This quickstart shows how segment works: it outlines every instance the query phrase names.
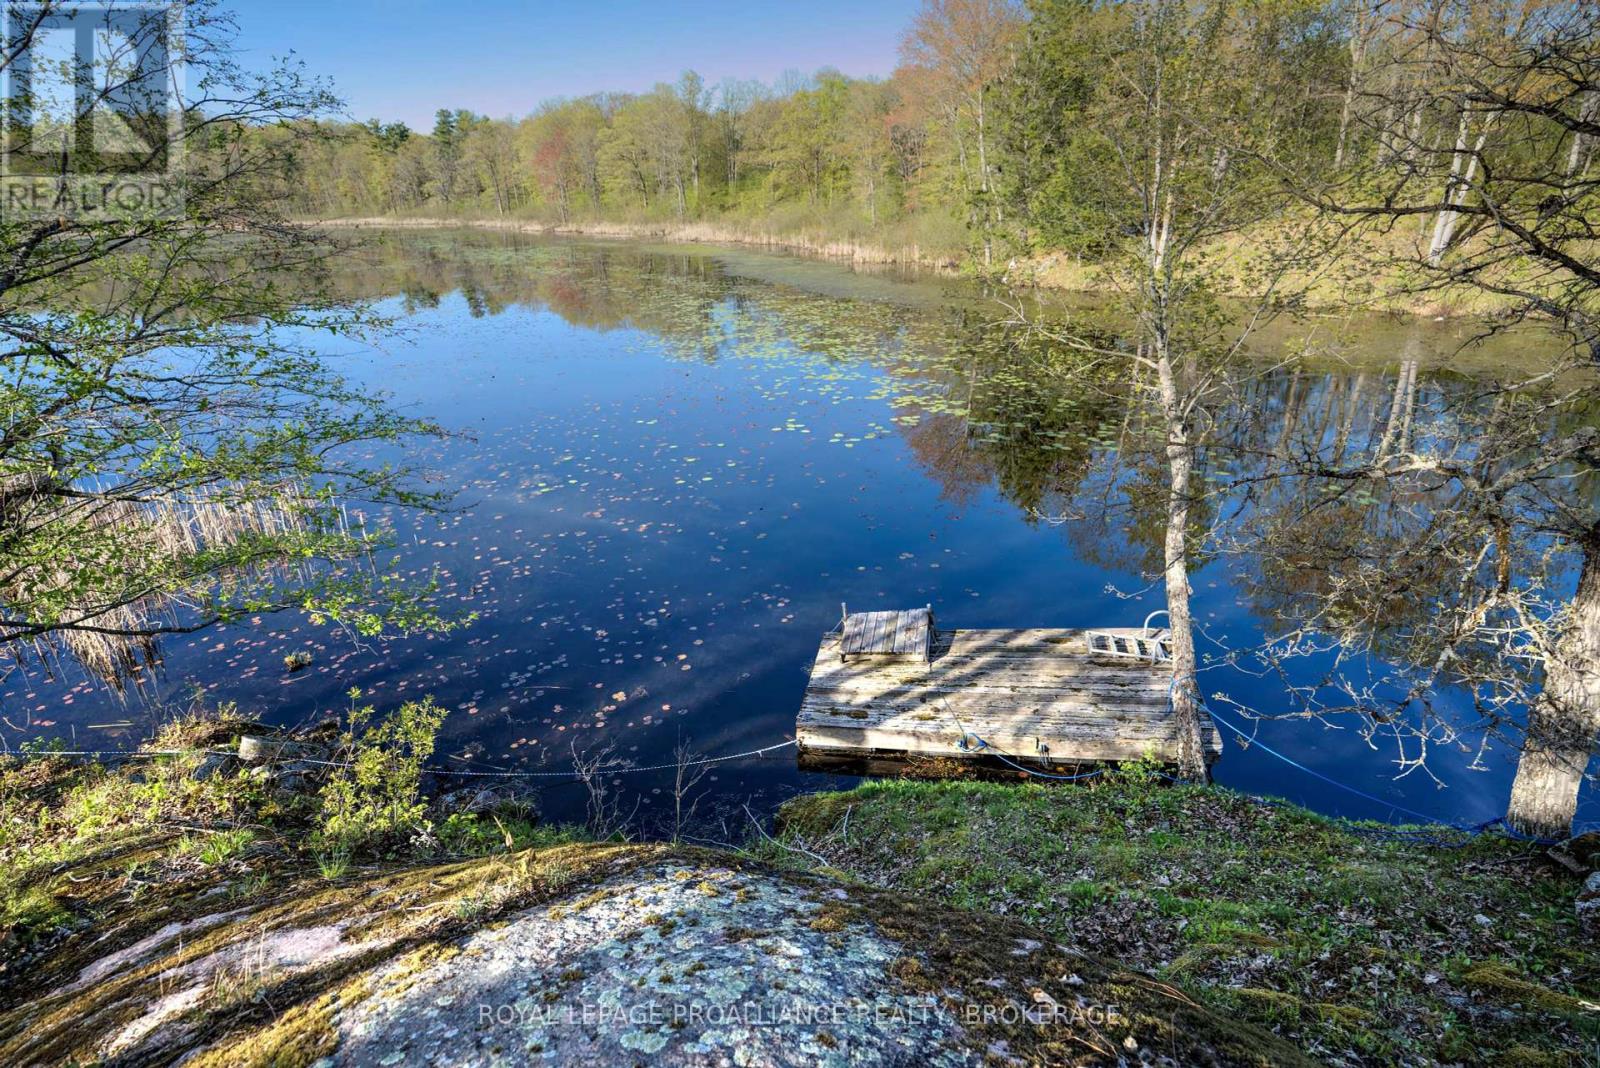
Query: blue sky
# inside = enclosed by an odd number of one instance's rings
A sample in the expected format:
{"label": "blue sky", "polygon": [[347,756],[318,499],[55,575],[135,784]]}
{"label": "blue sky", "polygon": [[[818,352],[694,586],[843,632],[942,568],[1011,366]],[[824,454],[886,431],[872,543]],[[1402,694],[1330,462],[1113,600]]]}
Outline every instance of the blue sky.
{"label": "blue sky", "polygon": [[790,68],[808,73],[827,65],[856,76],[887,75],[895,65],[899,37],[918,5],[917,0],[802,0],[783,2],[604,0],[562,3],[528,0],[230,0],[248,62],[293,51],[316,73],[331,76],[355,118],[401,119],[417,127],[431,126],[433,113],[440,106],[461,107],[498,117],[524,114],[551,96],[577,96],[603,89],[640,91],[693,67],[712,85],[727,76],[771,81]]}

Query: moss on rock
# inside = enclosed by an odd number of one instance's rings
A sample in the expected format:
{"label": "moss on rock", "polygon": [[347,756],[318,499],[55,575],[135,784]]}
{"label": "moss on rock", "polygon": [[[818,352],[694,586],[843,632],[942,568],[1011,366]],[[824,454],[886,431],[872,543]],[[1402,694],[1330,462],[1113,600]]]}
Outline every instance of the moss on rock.
{"label": "moss on rock", "polygon": [[[698,849],[593,842],[549,847],[500,858],[372,872],[333,888],[309,871],[282,873],[279,893],[245,906],[205,897],[126,924],[110,911],[112,938],[81,931],[61,947],[80,971],[65,983],[61,966],[47,969],[55,979],[0,1015],[0,1063],[122,1062],[152,1064],[307,1066],[331,1057],[339,1064],[514,1064],[535,1054],[553,1063],[696,1063],[738,1056],[743,1064],[920,1062],[931,1065],[1109,1063],[1146,1049],[1185,1064],[1295,1064],[1304,1058],[1271,1036],[1208,1012],[1175,987],[1077,954],[1023,925]],[[470,916],[453,907],[464,896],[480,895],[488,904]]]}
{"label": "moss on rock", "polygon": [[1281,1034],[1309,1052],[1346,1064],[1527,1062],[1535,1051],[1562,1064],[1580,1064],[1575,1051],[1600,1049],[1600,954],[1579,929],[1572,902],[1579,881],[1533,846],[1488,836],[1432,846],[1216,788],[1168,787],[1120,774],[1097,786],[1064,788],[961,782],[877,782],[849,792],[797,797],[779,815],[784,847],[769,850],[774,860],[827,870],[982,914],[1002,911],[1086,952],[1180,983],[1198,1004]]}

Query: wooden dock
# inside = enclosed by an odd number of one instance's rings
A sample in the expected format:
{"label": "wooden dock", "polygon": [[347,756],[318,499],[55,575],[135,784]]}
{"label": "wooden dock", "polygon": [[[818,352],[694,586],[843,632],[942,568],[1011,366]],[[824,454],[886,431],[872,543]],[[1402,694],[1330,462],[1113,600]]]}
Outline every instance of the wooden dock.
{"label": "wooden dock", "polygon": [[[1168,663],[1111,655],[1091,647],[1085,631],[1032,629],[933,631],[928,655],[856,657],[844,653],[851,616],[838,633],[823,639],[796,726],[802,761],[903,759],[909,757],[975,758],[998,751],[1013,759],[1047,766],[1113,763],[1151,756],[1168,764],[1177,762],[1177,732],[1167,699],[1172,675]],[[1222,742],[1208,716],[1202,725],[1209,760],[1220,757]],[[1146,634],[1136,627],[1092,632],[1134,638]],[[989,745],[988,754],[975,744],[978,737]]]}

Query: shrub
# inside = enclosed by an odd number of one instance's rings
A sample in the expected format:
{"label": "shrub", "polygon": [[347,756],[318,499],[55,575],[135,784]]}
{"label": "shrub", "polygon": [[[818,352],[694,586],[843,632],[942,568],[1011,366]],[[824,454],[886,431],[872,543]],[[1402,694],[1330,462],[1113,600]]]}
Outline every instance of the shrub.
{"label": "shrub", "polygon": [[[390,715],[378,720],[372,707],[353,703],[343,741],[348,765],[335,768],[321,791],[315,846],[321,851],[350,853],[361,850],[376,850],[417,837],[431,837],[433,831],[419,787],[424,764],[434,751],[436,735],[448,713],[430,698],[406,703]],[[360,691],[351,691],[353,702],[359,699]]]}

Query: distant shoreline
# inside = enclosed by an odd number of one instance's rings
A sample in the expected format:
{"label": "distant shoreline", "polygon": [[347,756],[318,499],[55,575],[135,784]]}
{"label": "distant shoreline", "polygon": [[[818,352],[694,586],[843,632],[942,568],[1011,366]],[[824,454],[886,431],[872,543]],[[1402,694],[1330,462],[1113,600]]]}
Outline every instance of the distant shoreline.
{"label": "distant shoreline", "polygon": [[[600,220],[555,224],[528,219],[419,216],[360,216],[299,219],[299,223],[336,229],[441,229],[462,228],[545,235],[585,236],[691,244],[735,245],[866,266],[901,266],[955,276],[961,269],[961,260],[949,252],[932,252],[914,244],[894,248],[853,240],[755,230],[706,221],[637,223]],[[1304,307],[1320,312],[1410,316],[1440,320],[1494,312],[1482,294],[1448,299],[1436,294],[1368,296],[1364,299],[1337,300],[1327,293],[1313,294]],[[1022,286],[1048,291],[1091,294],[1107,292],[1107,286],[1096,281],[1093,266],[1076,262],[1064,254],[1050,254],[1015,262]],[[1250,299],[1249,293],[1229,293],[1236,298]]]}
{"label": "distant shoreline", "polygon": [[304,220],[315,225],[346,229],[431,229],[466,228],[550,235],[569,235],[658,240],[679,243],[734,244],[869,265],[898,265],[952,273],[959,269],[960,261],[946,253],[932,253],[912,244],[895,249],[847,240],[814,238],[804,235],[782,235],[704,222],[672,223],[633,223],[602,221],[550,224],[533,220],[496,218],[446,218],[427,216],[375,216]]}

